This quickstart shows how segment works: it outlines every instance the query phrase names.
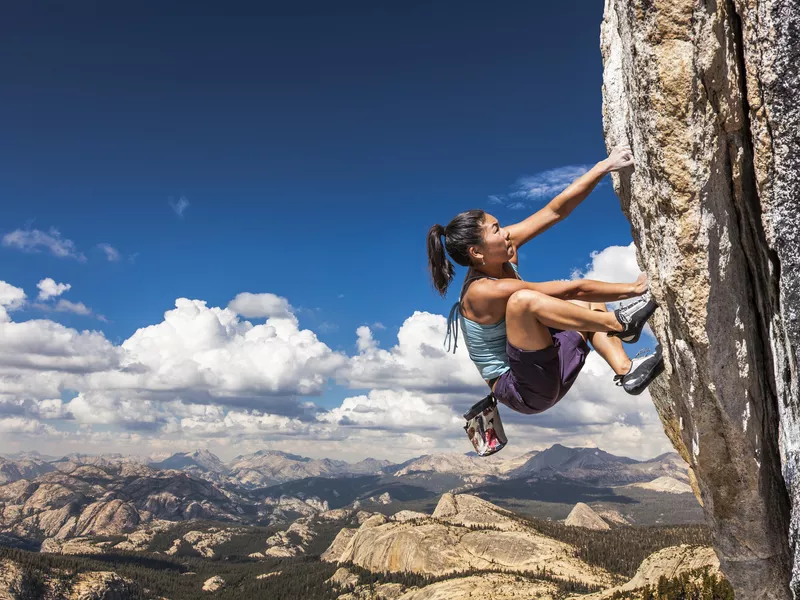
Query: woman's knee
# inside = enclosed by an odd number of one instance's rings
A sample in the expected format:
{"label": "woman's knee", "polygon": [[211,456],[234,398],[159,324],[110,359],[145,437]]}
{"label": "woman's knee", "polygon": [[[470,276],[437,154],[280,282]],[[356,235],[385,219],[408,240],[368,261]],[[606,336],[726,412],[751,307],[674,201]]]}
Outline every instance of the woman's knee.
{"label": "woman's knee", "polygon": [[506,309],[507,313],[515,314],[530,313],[536,314],[540,310],[545,295],[537,291],[524,289],[514,292],[509,298]]}
{"label": "woman's knee", "polygon": [[607,307],[605,303],[597,302],[591,302],[590,305],[591,310],[603,312],[609,312]]}

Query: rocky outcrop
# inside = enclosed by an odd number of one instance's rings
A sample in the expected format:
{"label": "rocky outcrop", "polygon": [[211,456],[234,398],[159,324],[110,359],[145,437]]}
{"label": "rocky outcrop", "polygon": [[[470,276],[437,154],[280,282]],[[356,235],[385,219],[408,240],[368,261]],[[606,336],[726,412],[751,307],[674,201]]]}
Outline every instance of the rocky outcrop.
{"label": "rocky outcrop", "polygon": [[323,501],[316,497],[306,498],[300,498],[283,495],[277,498],[267,497],[264,501],[265,505],[270,506],[272,511],[271,520],[278,521],[285,517],[287,511],[297,513],[303,516],[311,516],[329,511],[329,506],[327,501]]}
{"label": "rocky outcrop", "polygon": [[296,556],[304,553],[309,544],[317,534],[311,526],[311,521],[307,518],[300,518],[293,522],[286,531],[279,532],[269,537],[266,541],[267,549],[262,553],[266,556],[281,558]]}
{"label": "rocky outcrop", "polygon": [[631,521],[627,517],[622,515],[618,511],[610,509],[598,509],[594,512],[607,523],[622,526],[631,525]]}
{"label": "rocky outcrop", "polygon": [[320,556],[321,560],[328,562],[339,562],[347,549],[350,541],[358,530],[351,528],[342,528],[338,533],[334,540],[325,552]]}
{"label": "rocky outcrop", "polygon": [[331,585],[338,588],[354,588],[358,583],[359,577],[344,567],[340,567],[327,582]]}
{"label": "rocky outcrop", "polygon": [[578,502],[565,520],[565,525],[601,531],[610,529],[610,526],[590,507],[586,503]]}
{"label": "rocky outcrop", "polygon": [[28,579],[20,565],[10,560],[0,560],[0,598],[7,600],[26,600],[32,598],[57,598],[65,600],[108,600],[138,596],[140,591],[133,582],[112,572],[103,571],[78,573],[73,576],[55,571],[48,573],[38,583]]}
{"label": "rocky outcrop", "polygon": [[586,600],[605,600],[611,598],[617,593],[639,589],[648,586],[656,586],[662,576],[669,580],[685,573],[708,567],[708,574],[719,575],[719,562],[712,548],[705,546],[694,546],[682,545],[663,549],[651,555],[643,561],[633,578],[624,584],[599,593],[580,597]]}
{"label": "rocky outcrop", "polygon": [[397,600],[448,600],[458,598],[478,598],[496,600],[520,600],[525,599],[552,600],[561,597],[555,585],[544,581],[526,579],[505,574],[491,573],[467,577],[451,579],[423,587],[418,590],[410,591],[400,596]]}
{"label": "rocky outcrop", "polygon": [[250,503],[230,491],[226,491],[208,482],[179,471],[158,472],[123,461],[113,464],[104,459],[96,464],[68,461],[59,462],[59,469],[39,475],[34,481],[21,480],[0,486],[0,532],[27,538],[50,538],[65,539],[82,536],[117,536],[135,532],[144,525],[152,527],[156,520],[173,521],[204,518],[237,522],[243,522],[249,519],[243,505]]}
{"label": "rocky outcrop", "polygon": [[[193,530],[188,532],[181,537],[174,540],[172,545],[165,553],[169,555],[177,555],[184,556],[199,555],[205,558],[213,559],[217,557],[216,547],[230,541],[235,534],[243,530],[220,529],[216,527],[212,527],[204,531]],[[115,547],[119,548],[119,544]]]}
{"label": "rocky outcrop", "polygon": [[[602,569],[591,566],[576,558],[575,547],[544,536],[513,517],[511,513],[478,498],[465,495],[444,494],[431,518],[403,522],[391,521],[382,515],[377,515],[365,521],[357,531],[336,539],[322,559],[332,562],[352,563],[374,572],[409,572],[439,576],[471,569],[485,570],[496,569],[521,572],[545,568],[558,577],[575,579],[590,585],[610,586],[613,577]],[[344,547],[342,551],[334,551],[333,546]]]}
{"label": "rocky outcrop", "polygon": [[398,522],[404,522],[416,519],[424,519],[430,517],[427,514],[415,511],[407,510],[402,510],[392,515],[391,519]]}
{"label": "rocky outcrop", "polygon": [[27,458],[19,460],[10,460],[0,456],[0,484],[11,483],[23,479],[31,479],[41,474],[55,470],[49,463],[40,460]]}
{"label": "rocky outcrop", "polygon": [[672,444],[691,466],[690,481],[703,504],[723,568],[739,597],[755,600],[790,599],[790,580],[797,586],[800,532],[800,404],[797,366],[800,359],[800,193],[800,12],[794,0],[606,0],[601,44],[604,63],[603,112],[607,147],[629,142],[637,162],[636,170],[614,175],[614,185],[632,227],[640,264],[649,276],[652,292],[661,307],[650,323],[664,349],[666,372],[651,388],[652,397]]}
{"label": "rocky outcrop", "polygon": [[505,530],[519,529],[519,524],[515,517],[512,513],[478,497],[465,494],[444,493],[441,497],[432,516],[435,519],[449,523],[466,526],[490,526]]}
{"label": "rocky outcrop", "polygon": [[670,477],[660,477],[652,481],[643,483],[630,484],[630,487],[636,487],[656,491],[675,494],[688,493],[692,493],[693,490],[689,484],[682,482]]}
{"label": "rocky outcrop", "polygon": [[40,550],[42,553],[82,555],[100,554],[108,551],[104,547],[93,543],[91,539],[87,538],[76,537],[72,539],[66,540],[55,538],[48,538],[43,541]]}
{"label": "rocky outcrop", "polygon": [[222,588],[226,584],[225,580],[221,577],[217,575],[212,577],[208,579],[203,583],[202,590],[208,592],[214,592]]}

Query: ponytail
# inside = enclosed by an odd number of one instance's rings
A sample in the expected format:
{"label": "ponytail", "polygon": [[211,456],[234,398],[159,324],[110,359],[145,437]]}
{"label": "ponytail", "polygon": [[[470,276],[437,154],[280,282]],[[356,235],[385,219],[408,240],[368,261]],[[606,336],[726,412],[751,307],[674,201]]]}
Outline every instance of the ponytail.
{"label": "ponytail", "polygon": [[441,225],[437,224],[429,229],[427,240],[427,248],[429,264],[434,287],[442,297],[446,296],[447,289],[455,274],[454,266],[447,258],[445,254],[445,248],[441,238],[445,235],[445,229]]}
{"label": "ponytail", "polygon": [[[485,217],[485,211],[475,209],[463,212],[457,215],[446,227],[436,224],[428,232],[427,242],[428,260],[434,287],[442,297],[446,297],[447,289],[455,274],[454,266],[448,259],[444,251],[459,265],[467,267],[471,264],[469,253],[469,247],[480,247],[483,243],[483,224]],[[442,237],[446,238],[443,245]]]}

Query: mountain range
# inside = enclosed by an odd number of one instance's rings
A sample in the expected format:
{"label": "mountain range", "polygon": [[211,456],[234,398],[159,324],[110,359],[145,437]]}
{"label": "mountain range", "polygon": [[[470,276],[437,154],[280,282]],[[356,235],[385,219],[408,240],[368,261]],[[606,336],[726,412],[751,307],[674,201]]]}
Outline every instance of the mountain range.
{"label": "mountain range", "polygon": [[597,448],[572,448],[556,444],[544,450],[529,452],[518,456],[498,454],[484,459],[472,453],[465,454],[447,453],[421,456],[399,464],[370,458],[354,463],[327,458],[315,459],[276,450],[264,450],[237,456],[226,464],[207,449],[178,453],[156,460],[118,454],[93,455],[73,454],[59,458],[45,457],[34,452],[0,456],[0,485],[23,479],[29,480],[54,470],[69,472],[77,465],[114,466],[125,464],[138,464],[157,470],[179,470],[220,485],[240,487],[251,490],[309,478],[337,478],[369,475],[390,476],[397,478],[430,479],[443,476],[459,478],[466,485],[522,478],[536,480],[557,477],[599,485],[618,485],[649,482],[659,477],[668,477],[688,483],[687,467],[677,453],[667,453],[646,461],[639,461],[626,457],[616,456]]}

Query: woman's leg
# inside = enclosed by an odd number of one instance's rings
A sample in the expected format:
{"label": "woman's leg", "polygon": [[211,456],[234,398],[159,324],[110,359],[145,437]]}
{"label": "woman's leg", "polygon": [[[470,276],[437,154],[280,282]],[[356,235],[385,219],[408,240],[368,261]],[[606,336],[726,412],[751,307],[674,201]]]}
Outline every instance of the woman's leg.
{"label": "woman's leg", "polygon": [[595,310],[566,301],[554,298],[533,290],[521,290],[514,293],[509,299],[506,310],[506,325],[508,342],[522,350],[539,350],[554,345],[548,327],[565,330],[595,332],[622,331],[623,328],[613,313]]}
{"label": "woman's leg", "polygon": [[[632,364],[630,359],[625,351],[621,340],[617,337],[610,337],[604,332],[587,332],[587,337],[592,346],[618,375],[623,375],[629,372]],[[602,303],[588,303],[591,310],[602,312],[608,312],[606,305]]]}

